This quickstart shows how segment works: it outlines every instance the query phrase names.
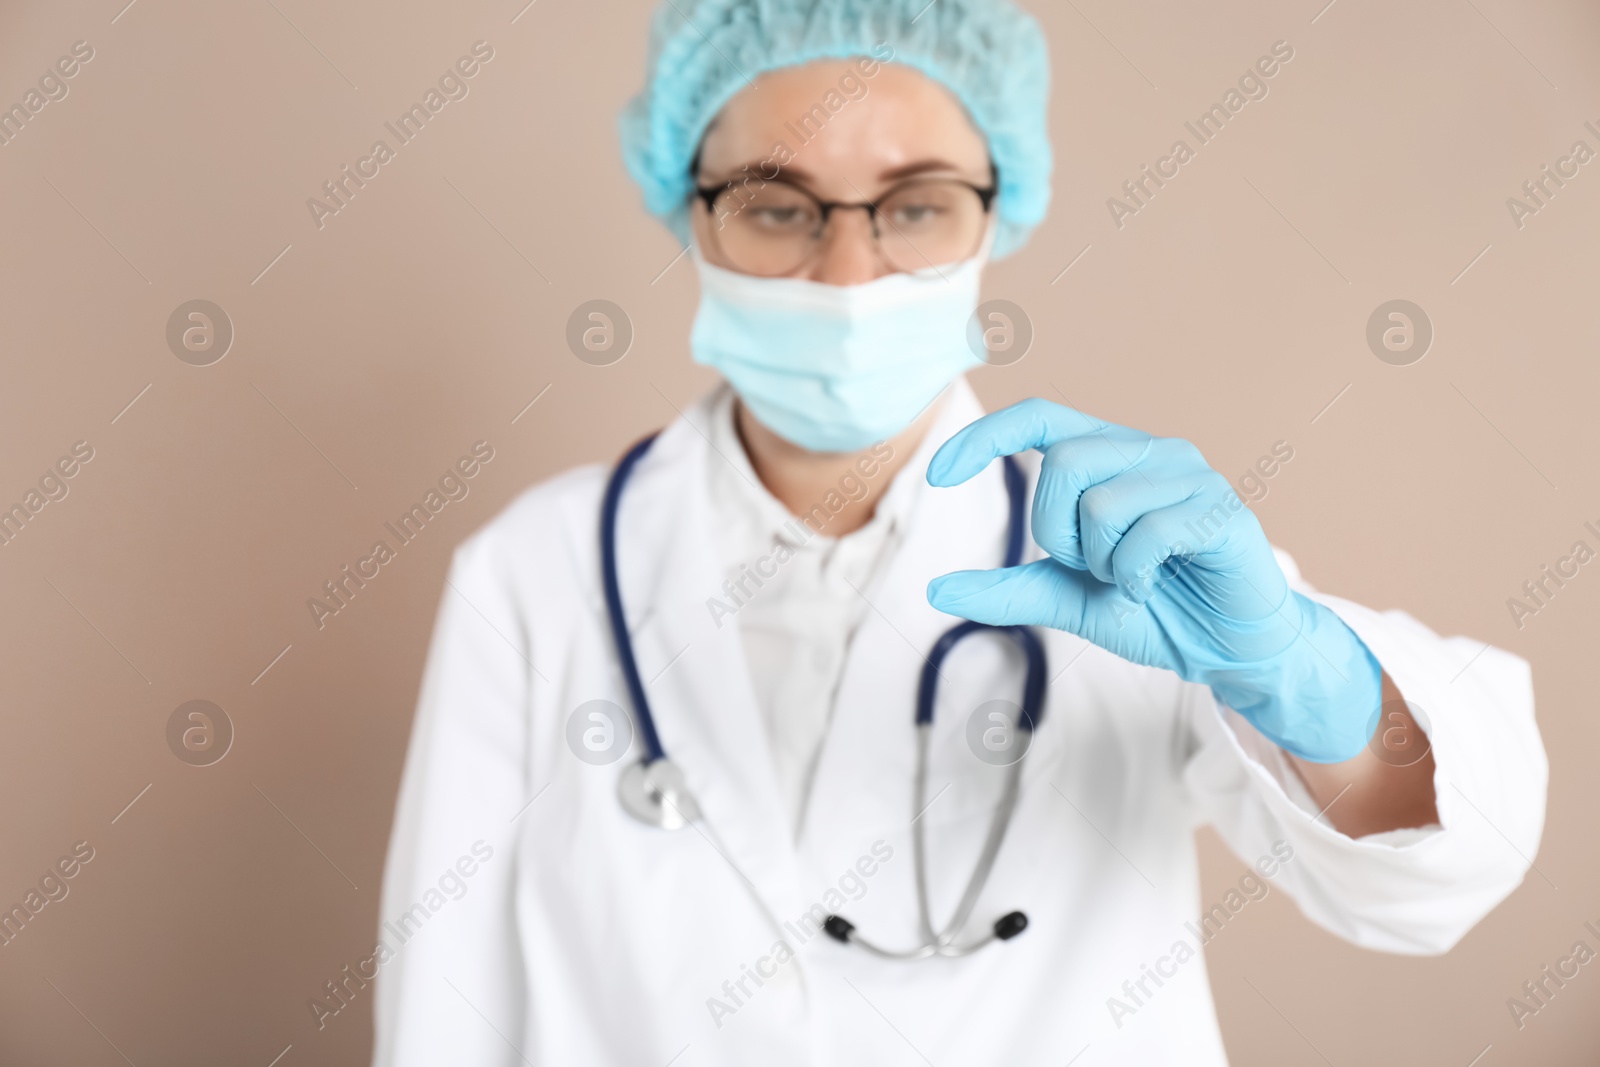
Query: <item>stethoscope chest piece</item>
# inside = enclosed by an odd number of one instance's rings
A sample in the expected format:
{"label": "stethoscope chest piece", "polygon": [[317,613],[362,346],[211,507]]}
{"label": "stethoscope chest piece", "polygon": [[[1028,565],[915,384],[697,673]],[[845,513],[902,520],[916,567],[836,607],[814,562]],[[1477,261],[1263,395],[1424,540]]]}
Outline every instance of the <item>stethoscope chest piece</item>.
{"label": "stethoscope chest piece", "polygon": [[621,805],[632,817],[651,827],[670,830],[679,829],[700,818],[698,806],[687,788],[682,771],[665,757],[647,763],[641,760],[631,764],[625,769],[618,782],[618,794]]}

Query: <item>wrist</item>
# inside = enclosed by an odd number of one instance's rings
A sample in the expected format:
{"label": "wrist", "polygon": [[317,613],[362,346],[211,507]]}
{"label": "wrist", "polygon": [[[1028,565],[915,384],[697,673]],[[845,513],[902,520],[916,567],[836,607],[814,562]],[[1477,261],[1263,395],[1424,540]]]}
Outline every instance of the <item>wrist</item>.
{"label": "wrist", "polygon": [[1285,605],[1285,614],[1293,607],[1299,619],[1298,635],[1280,654],[1247,669],[1227,672],[1230,677],[1211,683],[1215,695],[1250,721],[1264,736],[1293,755],[1318,764],[1342,762],[1360,754],[1376,730],[1381,712],[1382,668],[1365,644],[1334,611],[1296,592]]}

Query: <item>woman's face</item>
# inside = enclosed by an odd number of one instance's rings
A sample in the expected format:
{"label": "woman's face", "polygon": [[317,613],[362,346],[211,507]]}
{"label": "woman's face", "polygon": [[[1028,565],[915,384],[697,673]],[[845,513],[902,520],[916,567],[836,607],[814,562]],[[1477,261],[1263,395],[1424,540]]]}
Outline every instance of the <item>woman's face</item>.
{"label": "woman's face", "polygon": [[[772,176],[776,144],[786,145],[792,156],[781,168],[780,179],[802,187],[820,200],[854,203],[877,199],[886,190],[910,177],[955,178],[986,188],[992,180],[986,142],[952,93],[914,69],[893,63],[878,64],[873,75],[865,78],[859,60],[829,60],[767,72],[730,100],[709,127],[702,142],[696,181],[701,188],[719,187],[757,175]],[[876,250],[866,211],[836,210],[814,255],[787,275],[835,285],[860,284],[894,271]],[[724,257],[715,237],[717,218],[698,198],[690,207],[695,241],[708,261],[728,269],[740,269]],[[837,105],[842,80],[856,92],[818,130],[816,122],[801,123],[831,92]]]}

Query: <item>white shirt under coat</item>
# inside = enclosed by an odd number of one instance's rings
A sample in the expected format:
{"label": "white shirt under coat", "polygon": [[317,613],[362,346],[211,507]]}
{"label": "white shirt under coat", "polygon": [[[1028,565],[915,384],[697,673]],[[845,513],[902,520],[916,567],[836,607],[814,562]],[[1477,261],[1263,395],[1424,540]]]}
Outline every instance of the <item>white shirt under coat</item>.
{"label": "white shirt under coat", "polygon": [[[874,454],[843,459],[828,491],[796,517],[762,485],[749,460],[736,427],[734,393],[726,385],[711,397],[707,482],[726,576],[724,587],[707,604],[722,625],[738,622],[750,677],[766,729],[774,768],[796,836],[801,832],[814,766],[830,721],[851,638],[870,607],[874,577],[898,543],[905,514],[915,495],[927,487],[921,478],[899,478],[890,486],[867,523],[842,538],[829,531],[834,517],[868,489],[879,489],[886,476]],[[876,445],[876,455],[893,456],[892,445]]]}
{"label": "white shirt under coat", "polygon": [[[457,549],[433,638],[391,841],[380,919],[408,913],[478,841],[493,854],[378,970],[376,1065],[441,1064],[906,1065],[975,1063],[1096,1065],[1225,1064],[1202,954],[1175,964],[1173,952],[1218,900],[1201,900],[1193,830],[1210,823],[1248,864],[1276,854],[1270,890],[1288,892],[1311,921],[1360,946],[1397,953],[1442,953],[1519,884],[1542,833],[1547,770],[1525,661],[1475,640],[1439,637],[1401,611],[1380,612],[1313,591],[1279,552],[1290,583],[1338,613],[1369,647],[1402,693],[1430,716],[1439,825],[1352,840],[1328,825],[1280,754],[1201,686],[1122,660],[1061,631],[1041,630],[1053,675],[1009,835],[974,914],[975,925],[1020,908],[1032,921],[1023,935],[960,960],[887,962],[813,932],[817,913],[839,909],[868,936],[895,945],[917,937],[910,840],[914,692],[924,653],[954,621],[926,603],[927,580],[953,570],[997,565],[1008,515],[999,464],[962,486],[934,491],[920,483],[933,448],[982,412],[964,381],[956,383],[926,441],[884,498],[884,523],[841,539],[761,593],[813,587],[828,626],[768,615],[759,595],[719,627],[706,601],[723,592],[740,512],[715,485],[719,393],[668,426],[635,471],[619,510],[619,574],[630,628],[664,748],[683,771],[704,818],[672,833],[637,824],[616,803],[616,779],[629,759],[598,767],[576,758],[565,739],[572,711],[591,699],[628,705],[603,611],[596,531],[608,464],[583,467],[531,489]],[[1021,672],[1008,643],[977,637],[950,656],[930,746],[929,869],[935,920],[954,907],[982,841],[1001,776],[967,750],[966,719],[986,699],[1017,699]],[[1120,1016],[1107,1007],[1165,957],[1169,974]],[[859,585],[866,607],[832,596],[834,576]],[[812,662],[781,652],[786,633],[809,645]],[[805,699],[785,697],[775,669],[798,679]],[[841,666],[819,670],[818,650],[839,653]]]}

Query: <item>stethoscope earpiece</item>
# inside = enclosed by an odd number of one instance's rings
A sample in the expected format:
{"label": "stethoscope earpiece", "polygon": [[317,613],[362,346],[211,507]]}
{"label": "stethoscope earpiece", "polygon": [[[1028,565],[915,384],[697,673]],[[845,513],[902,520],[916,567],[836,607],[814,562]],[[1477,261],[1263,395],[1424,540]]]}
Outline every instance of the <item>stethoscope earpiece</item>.
{"label": "stethoscope earpiece", "polygon": [[1025,931],[1028,926],[1028,919],[1025,913],[1019,910],[1004,915],[994,923],[993,930],[996,938],[1003,941],[1009,940]]}
{"label": "stethoscope earpiece", "polygon": [[825,919],[823,925],[824,932],[837,941],[847,944],[854,929],[854,925],[840,916],[830,914]]}
{"label": "stethoscope earpiece", "polygon": [[[1002,941],[1009,940],[1019,935],[1028,928],[1028,919],[1025,913],[1019,910],[1008,913],[997,920],[992,927],[995,938]],[[848,944],[855,929],[854,925],[841,916],[830,914],[824,920],[823,929],[826,934],[838,942]]]}

